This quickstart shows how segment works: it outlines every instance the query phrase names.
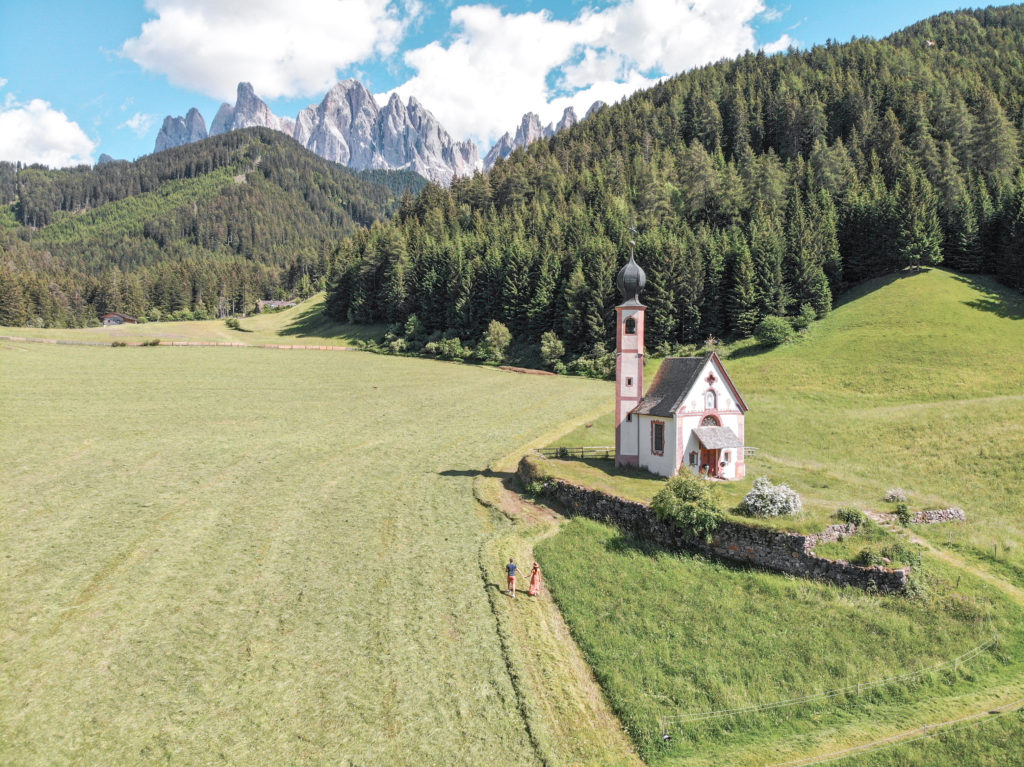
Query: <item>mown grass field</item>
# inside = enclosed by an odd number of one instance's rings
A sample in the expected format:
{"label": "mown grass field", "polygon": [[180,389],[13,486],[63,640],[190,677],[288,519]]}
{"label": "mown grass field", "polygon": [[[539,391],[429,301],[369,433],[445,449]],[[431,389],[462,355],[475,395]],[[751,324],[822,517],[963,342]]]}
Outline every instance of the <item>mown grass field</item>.
{"label": "mown grass field", "polygon": [[581,379],[521,376],[485,368],[346,352],[293,352],[253,349],[61,347],[0,342],[0,612],[0,763],[13,765],[120,764],[529,765],[539,761],[517,702],[488,594],[500,580],[501,561],[493,561],[493,585],[481,578],[480,547],[508,523],[474,501],[471,483],[488,462],[606,400],[608,385]]}
{"label": "mown grass field", "polygon": [[279,311],[253,315],[239,319],[241,330],[233,330],[220,320],[157,322],[77,329],[0,328],[0,335],[28,338],[42,338],[83,341],[95,343],[138,342],[156,339],[166,341],[200,341],[251,345],[274,344],[315,344],[345,346],[362,339],[381,337],[383,326],[371,325],[360,326],[334,323],[323,314],[324,294],[319,294],[293,307]]}
{"label": "mown grass field", "polygon": [[[984,279],[972,280],[935,270],[866,283],[798,342],[765,353],[748,345],[733,350],[725,363],[749,405],[746,440],[760,450],[747,468],[751,478],[764,473],[799,490],[814,517],[846,505],[886,511],[882,498],[889,487],[905,487],[913,509],[954,503],[967,509],[967,524],[914,527],[938,552],[924,555],[924,597],[894,600],[651,550],[603,526],[577,520],[537,548],[554,594],[584,652],[645,757],[655,764],[767,764],[832,750],[967,710],[1004,694],[1020,698],[1024,679],[1020,588],[1024,580],[1024,300]],[[989,631],[980,615],[989,602],[1002,639],[1000,652],[981,660],[966,676],[907,688],[895,686],[876,699],[845,702],[842,706],[788,709],[770,717],[731,718],[681,728],[666,746],[656,725],[662,714],[767,702],[911,671],[953,657],[975,645]],[[980,754],[997,755],[1024,746],[1024,730],[1010,723],[988,729],[1001,735],[950,735],[949,745],[905,746],[890,751],[909,764],[960,764],[952,756],[974,743]],[[661,483],[638,475],[621,476],[600,463],[564,461],[558,472],[641,499],[650,498]],[[611,445],[611,418],[602,418],[560,440],[561,444]],[[859,756],[844,763],[884,764],[885,756]],[[737,483],[727,494],[741,496],[744,483]]]}

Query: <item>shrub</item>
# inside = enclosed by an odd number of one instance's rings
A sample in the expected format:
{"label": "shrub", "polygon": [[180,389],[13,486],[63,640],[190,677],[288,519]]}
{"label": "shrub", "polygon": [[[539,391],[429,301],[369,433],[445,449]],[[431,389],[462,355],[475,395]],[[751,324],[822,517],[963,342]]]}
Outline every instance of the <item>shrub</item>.
{"label": "shrub", "polygon": [[525,489],[527,495],[534,498],[540,498],[544,496],[547,489],[547,484],[542,480],[536,479],[526,484]]}
{"label": "shrub", "polygon": [[709,539],[722,520],[722,512],[714,485],[708,481],[685,470],[683,473],[668,480],[666,484],[654,497],[651,506],[660,519],[688,535]]}
{"label": "shrub", "polygon": [[902,502],[896,504],[895,512],[894,513],[901,525],[905,526],[909,524],[911,519],[911,513],[907,504]]}
{"label": "shrub", "polygon": [[225,324],[229,329],[236,330],[241,330],[240,326],[239,321],[236,317],[229,317],[225,319]]}
{"label": "shrub", "polygon": [[511,332],[504,324],[496,320],[491,320],[477,347],[477,355],[485,361],[500,362],[504,359],[506,351],[512,339]]}
{"label": "shrub", "polygon": [[908,499],[905,491],[901,488],[893,488],[888,490],[884,500],[890,503],[906,503]]}
{"label": "shrub", "polygon": [[549,368],[554,369],[565,354],[565,348],[562,342],[553,331],[547,331],[540,337],[540,356],[544,365]]}
{"label": "shrub", "polygon": [[767,476],[756,479],[752,489],[745,497],[741,509],[750,516],[763,517],[772,517],[796,514],[802,510],[802,503],[798,494],[786,485],[773,485]]}
{"label": "shrub", "polygon": [[864,548],[851,560],[853,564],[867,567],[882,566],[884,562],[880,553],[870,548]]}
{"label": "shrub", "polygon": [[816,314],[814,309],[809,303],[803,303],[800,307],[798,314],[790,320],[793,328],[798,331],[806,329],[812,321],[816,319]]}
{"label": "shrub", "polygon": [[111,343],[112,348],[113,347],[123,347],[127,346],[126,342],[124,341],[115,341]]}
{"label": "shrub", "polygon": [[866,515],[861,510],[854,507],[844,507],[837,510],[836,515],[842,522],[855,525],[859,527],[864,525],[867,519]]}
{"label": "shrub", "polygon": [[160,345],[160,339],[150,339],[142,342],[142,346],[154,347]]}
{"label": "shrub", "polygon": [[789,340],[793,335],[793,328],[785,318],[771,315],[765,317],[759,322],[754,331],[754,335],[758,342],[767,346],[777,346]]}

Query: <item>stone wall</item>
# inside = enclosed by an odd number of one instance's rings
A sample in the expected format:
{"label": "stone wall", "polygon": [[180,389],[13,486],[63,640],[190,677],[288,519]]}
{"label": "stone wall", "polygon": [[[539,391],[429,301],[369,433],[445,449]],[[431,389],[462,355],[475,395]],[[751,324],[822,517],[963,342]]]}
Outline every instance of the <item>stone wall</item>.
{"label": "stone wall", "polygon": [[820,533],[805,535],[723,521],[710,541],[683,533],[659,520],[649,506],[620,498],[542,474],[530,457],[524,457],[519,464],[518,475],[524,483],[542,482],[547,495],[558,501],[570,515],[578,515],[604,522],[670,549],[698,551],[718,558],[750,564],[780,572],[890,593],[903,593],[907,588],[909,568],[897,569],[858,566],[842,560],[831,560],[815,555],[813,550],[816,546],[857,532],[853,524],[832,525]]}
{"label": "stone wall", "polygon": [[[964,509],[957,507],[919,511],[912,514],[910,520],[910,524],[933,524],[956,521],[962,522],[966,520],[966,515]],[[899,519],[892,513],[878,513],[872,515],[876,521],[897,524]]]}

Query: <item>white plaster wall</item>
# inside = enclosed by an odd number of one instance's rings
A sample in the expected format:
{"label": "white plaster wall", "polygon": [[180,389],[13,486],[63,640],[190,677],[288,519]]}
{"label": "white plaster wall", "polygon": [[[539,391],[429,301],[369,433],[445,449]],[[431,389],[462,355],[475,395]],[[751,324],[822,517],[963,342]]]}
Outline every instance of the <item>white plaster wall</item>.
{"label": "white plaster wall", "polygon": [[[722,426],[730,428],[741,440],[745,440],[744,429],[744,417],[729,387],[724,381],[723,373],[710,359],[705,365],[693,387],[686,397],[678,416],[680,423],[678,440],[683,449],[679,453],[680,468],[685,467],[695,472],[699,472],[700,460],[700,444],[693,431],[701,422],[706,415],[716,415]],[[729,459],[725,468],[719,467],[721,477],[725,479],[738,479],[737,472],[738,465],[742,462],[742,448],[732,448],[722,451],[723,457],[725,452],[729,452]],[[715,392],[717,407],[713,410],[705,410],[705,394],[710,389]],[[698,453],[698,467],[689,467],[689,454],[692,450]],[[717,380],[710,386],[705,379],[713,372]]]}
{"label": "white plaster wall", "polygon": [[[639,462],[640,466],[658,475],[668,477],[674,476],[678,465],[676,443],[676,426],[672,418],[653,417],[648,415],[640,415],[638,439],[639,443]],[[663,421],[665,425],[665,450],[662,456],[654,455],[651,450],[652,441],[651,437],[653,421]]]}

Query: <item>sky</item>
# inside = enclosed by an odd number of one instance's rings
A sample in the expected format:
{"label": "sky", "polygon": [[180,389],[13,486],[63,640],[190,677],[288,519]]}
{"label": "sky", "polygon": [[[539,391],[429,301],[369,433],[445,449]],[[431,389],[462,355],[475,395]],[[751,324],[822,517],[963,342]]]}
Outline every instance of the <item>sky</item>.
{"label": "sky", "polygon": [[221,102],[234,103],[237,82],[248,81],[278,116],[293,117],[309,103],[317,103],[336,81],[350,77],[361,80],[383,105],[392,92],[417,98],[457,140],[472,138],[483,152],[506,131],[513,131],[526,111],[538,112],[544,124],[557,120],[568,105],[581,117],[596,99],[612,103],[665,77],[750,50],[781,51],[865,36],[882,37],[923,18],[958,7],[947,0],[861,0],[853,3],[836,0],[511,0],[499,4],[417,0],[93,0],[40,0],[34,3],[0,0],[0,160],[37,162],[56,167],[95,162],[101,153],[130,160],[151,152],[163,118],[197,107],[209,125]]}

